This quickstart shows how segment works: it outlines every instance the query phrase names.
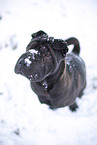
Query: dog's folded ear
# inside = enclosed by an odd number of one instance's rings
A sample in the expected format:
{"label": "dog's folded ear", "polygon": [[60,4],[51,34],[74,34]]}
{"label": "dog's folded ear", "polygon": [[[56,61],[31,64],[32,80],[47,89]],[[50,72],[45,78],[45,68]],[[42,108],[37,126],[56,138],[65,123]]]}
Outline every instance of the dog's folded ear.
{"label": "dog's folded ear", "polygon": [[63,41],[65,40],[59,39],[54,39],[53,46],[54,49],[57,50],[61,50],[64,57],[65,55],[66,57],[66,53],[68,52],[67,42]]}
{"label": "dog's folded ear", "polygon": [[43,35],[47,35],[48,34],[43,31],[41,30],[37,32],[32,34],[32,36],[31,34],[32,38],[36,38]]}

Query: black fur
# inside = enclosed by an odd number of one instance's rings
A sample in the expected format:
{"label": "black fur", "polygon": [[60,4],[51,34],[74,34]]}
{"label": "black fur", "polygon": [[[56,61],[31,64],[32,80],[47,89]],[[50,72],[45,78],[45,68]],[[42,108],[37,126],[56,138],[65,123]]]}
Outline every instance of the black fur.
{"label": "black fur", "polygon": [[[80,49],[79,41],[75,38],[70,38],[64,41],[65,40],[59,39],[54,39],[53,37],[49,37],[46,32],[41,31],[35,32],[37,33],[32,34],[32,38],[31,42],[27,45],[26,51],[19,59],[15,67],[15,71],[17,74],[19,73],[26,77],[30,80],[32,90],[37,94],[40,102],[43,103],[47,104],[53,109],[62,107],[69,106],[70,110],[75,111],[78,107],[75,101],[78,96],[80,97],[86,85],[86,72],[85,65],[82,59],[79,57]],[[72,52],[67,54],[68,50],[67,46],[73,44],[74,44],[74,48],[73,48]]]}

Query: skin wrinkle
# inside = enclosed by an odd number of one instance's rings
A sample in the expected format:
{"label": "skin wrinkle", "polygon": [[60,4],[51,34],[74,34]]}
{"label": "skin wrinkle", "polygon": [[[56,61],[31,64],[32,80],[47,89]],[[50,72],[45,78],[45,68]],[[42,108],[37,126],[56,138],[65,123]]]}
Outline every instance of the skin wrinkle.
{"label": "skin wrinkle", "polygon": [[[66,41],[59,39],[54,39],[54,37],[49,37],[45,32],[41,31],[40,31],[33,34],[32,33],[32,38],[26,49],[26,53],[23,54],[19,59],[16,64],[15,69],[15,71],[18,75],[19,73],[26,77],[30,80],[31,87],[33,91],[37,94],[38,97],[40,102],[49,105],[51,109],[54,109],[67,106],[73,111],[75,111],[78,107],[75,101],[76,101],[76,97],[81,96],[84,89],[85,89],[86,83],[86,70],[85,65],[83,61],[80,57],[79,55],[80,51],[80,47],[79,42],[76,38],[72,37],[66,40]],[[72,43],[74,46],[72,52],[67,54],[68,50],[67,45],[71,45]],[[26,66],[24,60],[29,57],[30,54],[30,58],[29,60],[31,61],[30,65]],[[32,51],[33,53],[30,52]]]}

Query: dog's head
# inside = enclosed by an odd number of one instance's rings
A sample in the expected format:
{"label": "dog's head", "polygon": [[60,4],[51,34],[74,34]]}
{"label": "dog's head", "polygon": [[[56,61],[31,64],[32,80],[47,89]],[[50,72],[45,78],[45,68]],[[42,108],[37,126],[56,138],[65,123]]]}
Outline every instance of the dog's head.
{"label": "dog's head", "polygon": [[40,81],[44,79],[53,72],[54,72],[62,60],[64,60],[64,58],[68,50],[66,42],[60,39],[55,39],[52,37],[48,37],[48,36],[45,32],[41,31],[37,31],[39,32],[32,34],[32,39],[30,43],[28,45],[26,49],[26,51],[18,60],[15,67],[15,73],[20,74],[24,76],[30,80],[31,81],[36,82]]}

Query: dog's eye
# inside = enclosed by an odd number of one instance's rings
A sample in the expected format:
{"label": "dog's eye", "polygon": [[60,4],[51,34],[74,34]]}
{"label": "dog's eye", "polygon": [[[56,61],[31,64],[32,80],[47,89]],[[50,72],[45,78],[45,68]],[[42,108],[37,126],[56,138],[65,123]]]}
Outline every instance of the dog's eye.
{"label": "dog's eye", "polygon": [[68,51],[68,47],[66,47],[66,49],[61,50],[63,56],[66,56],[66,54]]}

